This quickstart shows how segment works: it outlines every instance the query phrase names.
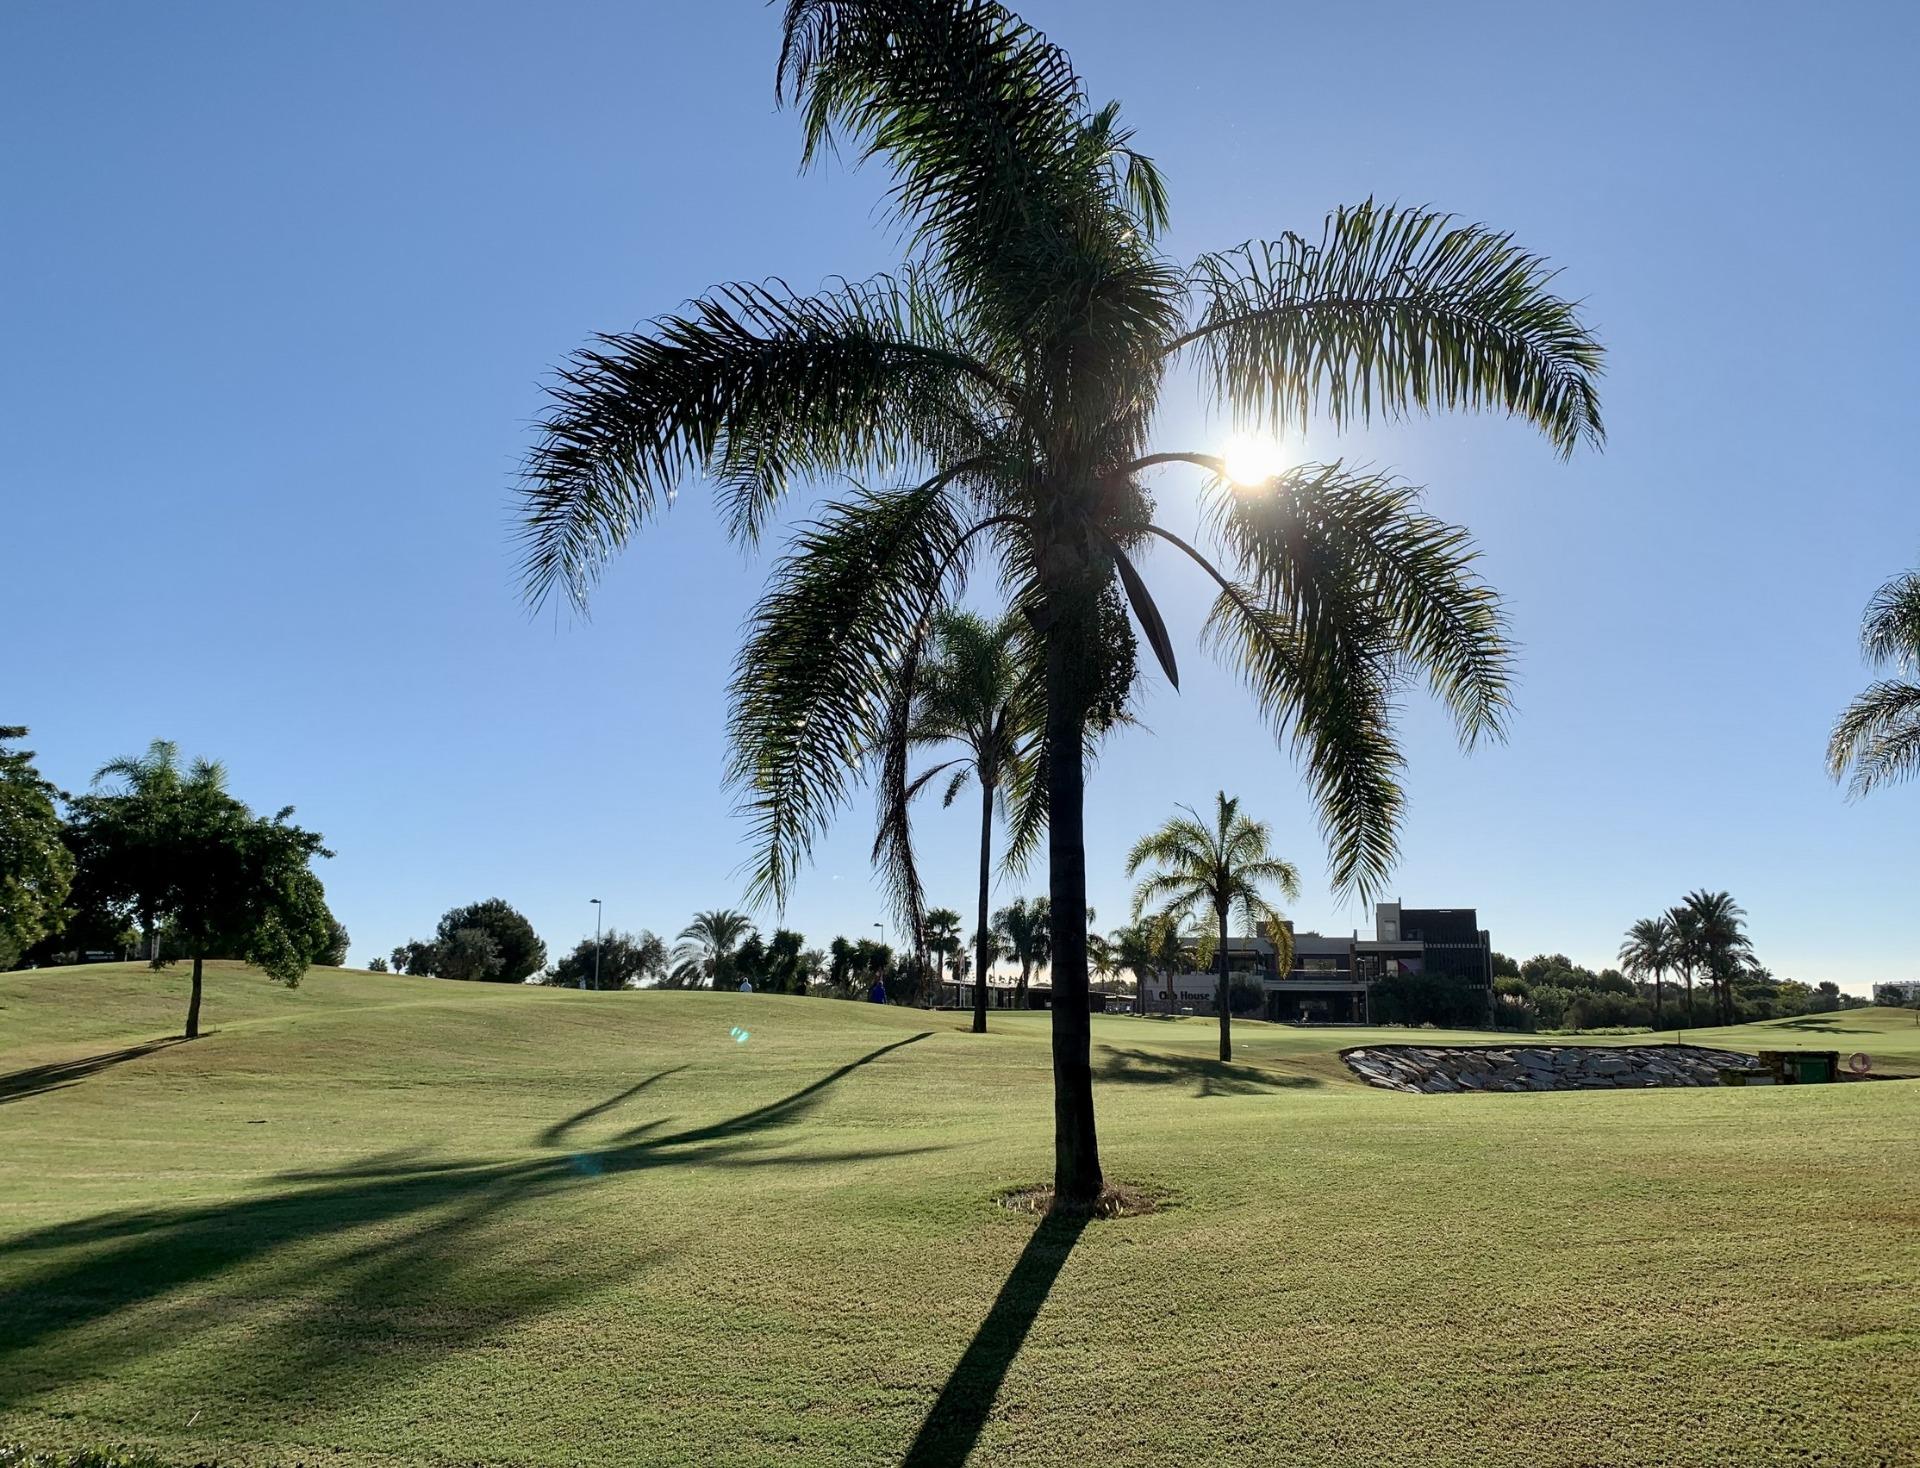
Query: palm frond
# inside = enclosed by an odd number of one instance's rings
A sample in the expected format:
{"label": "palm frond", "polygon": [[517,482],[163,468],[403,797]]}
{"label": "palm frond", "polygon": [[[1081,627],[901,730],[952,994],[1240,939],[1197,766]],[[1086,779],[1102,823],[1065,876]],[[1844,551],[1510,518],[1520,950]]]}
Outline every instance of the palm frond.
{"label": "palm frond", "polygon": [[885,472],[924,461],[946,466],[981,452],[986,439],[969,406],[995,392],[995,374],[959,350],[942,325],[944,309],[912,278],[881,277],[807,298],[779,285],[724,285],[682,314],[662,317],[640,332],[602,337],[562,367],[521,482],[521,539],[525,594],[536,606],[559,584],[579,607],[602,566],[688,477],[707,472],[717,480],[732,533],[752,540],[793,479],[842,473]]}
{"label": "palm frond", "polygon": [[1580,443],[1602,444],[1597,385],[1604,352],[1572,303],[1551,293],[1554,271],[1503,234],[1426,209],[1376,205],[1372,200],[1330,214],[1318,244],[1296,235],[1200,257],[1190,273],[1198,319],[1168,350],[1197,347],[1208,382],[1238,415],[1280,430],[1301,427],[1318,408],[1337,428],[1418,410],[1496,408],[1532,422],[1566,455]]}
{"label": "palm frond", "polygon": [[1828,772],[1837,780],[1849,777],[1849,794],[1856,799],[1885,784],[1901,781],[1920,772],[1920,683],[1886,680],[1876,681],[1854,699],[1841,714],[1831,734],[1827,754]]}
{"label": "palm frond", "polygon": [[964,567],[961,526],[943,482],[938,479],[910,490],[871,492],[829,506],[821,519],[799,529],[755,614],[733,678],[728,778],[752,827],[754,852],[749,898],[784,904],[793,877],[830,819],[845,803],[870,753],[883,743],[883,728],[901,659]]}
{"label": "palm frond", "polygon": [[1909,571],[1889,581],[1878,590],[1870,602],[1862,626],[1862,649],[1870,663],[1891,667],[1897,671],[1920,674],[1920,571]]}

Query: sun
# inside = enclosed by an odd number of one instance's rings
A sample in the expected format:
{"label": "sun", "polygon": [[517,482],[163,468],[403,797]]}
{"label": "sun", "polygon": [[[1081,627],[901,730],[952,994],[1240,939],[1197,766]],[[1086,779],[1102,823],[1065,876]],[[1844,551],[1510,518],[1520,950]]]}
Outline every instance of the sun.
{"label": "sun", "polygon": [[1235,485],[1246,486],[1261,484],[1293,467],[1294,459],[1279,440],[1262,435],[1238,434],[1229,440],[1223,452],[1226,475]]}

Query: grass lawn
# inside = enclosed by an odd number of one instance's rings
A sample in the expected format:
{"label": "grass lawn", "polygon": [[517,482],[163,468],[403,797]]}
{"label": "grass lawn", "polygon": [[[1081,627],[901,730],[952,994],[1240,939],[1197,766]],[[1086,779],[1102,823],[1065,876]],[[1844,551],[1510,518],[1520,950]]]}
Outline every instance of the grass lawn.
{"label": "grass lawn", "polygon": [[[1046,1016],[997,1016],[983,1039],[956,1016],[759,994],[585,994],[317,970],[294,992],[227,965],[211,969],[202,1041],[161,1045],[184,1013],[185,975],[100,966],[0,975],[0,1435],[50,1447],[105,1439],[229,1463],[820,1464],[974,1464],[1639,1465],[1920,1463],[1920,1084],[1530,1095],[1406,1096],[1353,1083],[1335,1051],[1384,1033],[1236,1025],[1236,1064],[1212,1062],[1213,1022],[1095,1018],[1102,1149],[1111,1176],[1168,1190],[1166,1212],[1075,1228],[1006,1212],[993,1196],[1051,1171]],[[1702,1042],[1866,1050],[1889,1068],[1920,1069],[1920,1031],[1907,1013],[1855,1010],[1827,1022],[1692,1032]]]}

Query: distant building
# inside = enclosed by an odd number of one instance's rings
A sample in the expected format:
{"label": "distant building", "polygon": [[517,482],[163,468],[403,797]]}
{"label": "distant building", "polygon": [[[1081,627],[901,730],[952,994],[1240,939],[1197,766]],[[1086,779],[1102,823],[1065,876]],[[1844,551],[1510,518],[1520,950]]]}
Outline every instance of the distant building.
{"label": "distant building", "polygon": [[[1266,993],[1265,1018],[1286,1022],[1369,1023],[1368,995],[1372,985],[1384,976],[1422,973],[1454,976],[1491,995],[1491,948],[1489,931],[1480,928],[1474,908],[1406,908],[1396,901],[1376,904],[1374,937],[1335,937],[1309,931],[1293,933],[1294,963],[1286,974],[1279,973],[1275,945],[1260,937],[1229,937],[1228,944],[1230,973],[1258,982]],[[1174,1007],[1209,1013],[1214,1009],[1218,975],[1217,970],[1176,975],[1171,982]],[[1164,1007],[1166,988],[1149,984],[1148,1008]]]}
{"label": "distant building", "polygon": [[1913,1005],[1920,994],[1920,980],[1883,982],[1872,985],[1872,998],[1875,1005],[1891,1007],[1905,1007]]}

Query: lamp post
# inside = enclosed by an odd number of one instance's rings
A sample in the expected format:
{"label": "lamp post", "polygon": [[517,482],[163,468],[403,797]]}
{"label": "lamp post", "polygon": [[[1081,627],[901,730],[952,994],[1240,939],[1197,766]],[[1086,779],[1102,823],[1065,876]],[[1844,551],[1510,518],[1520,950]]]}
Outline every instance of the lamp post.
{"label": "lamp post", "polygon": [[[601,925],[603,910],[601,899],[596,898],[589,900],[596,909],[596,929],[593,974],[593,988],[597,991],[599,986],[601,942]],[[587,987],[583,977],[582,988]]]}

